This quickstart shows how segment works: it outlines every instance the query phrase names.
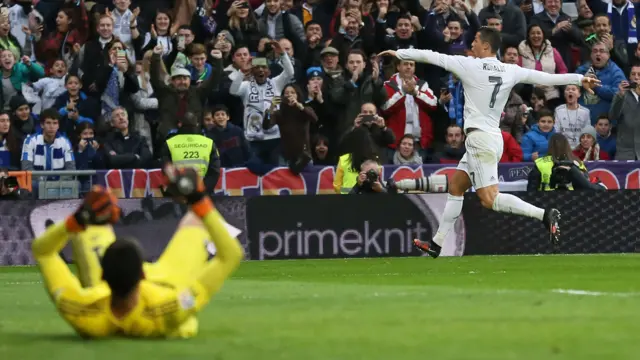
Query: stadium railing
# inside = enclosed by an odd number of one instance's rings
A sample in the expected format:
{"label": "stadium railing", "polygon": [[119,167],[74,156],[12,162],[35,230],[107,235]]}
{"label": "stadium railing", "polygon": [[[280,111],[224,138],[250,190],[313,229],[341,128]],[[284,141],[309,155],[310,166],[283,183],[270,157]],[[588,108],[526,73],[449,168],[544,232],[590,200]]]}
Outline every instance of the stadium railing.
{"label": "stadium railing", "polygon": [[93,183],[93,179],[97,171],[93,170],[66,170],[62,171],[31,171],[26,177],[31,181],[25,188],[33,193],[37,199],[75,199],[79,198],[90,189]]}

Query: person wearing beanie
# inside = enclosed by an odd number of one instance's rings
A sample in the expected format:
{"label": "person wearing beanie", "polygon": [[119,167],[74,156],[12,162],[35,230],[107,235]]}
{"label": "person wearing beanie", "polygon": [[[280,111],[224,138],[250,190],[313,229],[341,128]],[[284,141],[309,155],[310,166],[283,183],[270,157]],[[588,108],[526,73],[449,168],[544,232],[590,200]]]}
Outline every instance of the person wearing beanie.
{"label": "person wearing beanie", "polygon": [[580,144],[573,150],[573,154],[581,160],[584,161],[610,160],[609,154],[602,150],[596,140],[597,135],[596,131],[594,127],[588,124],[582,131],[580,137]]}
{"label": "person wearing beanie", "polygon": [[22,144],[27,136],[33,134],[39,130],[39,121],[36,120],[31,112],[31,106],[22,94],[17,94],[11,98],[10,103],[11,128],[14,133],[19,144]]}

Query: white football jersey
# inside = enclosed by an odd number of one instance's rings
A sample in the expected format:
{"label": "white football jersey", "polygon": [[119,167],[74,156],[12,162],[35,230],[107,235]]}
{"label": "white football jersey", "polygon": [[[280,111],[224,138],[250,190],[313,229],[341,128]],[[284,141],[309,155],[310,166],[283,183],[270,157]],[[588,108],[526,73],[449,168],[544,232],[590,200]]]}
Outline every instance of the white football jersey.
{"label": "white football jersey", "polygon": [[496,57],[486,58],[477,58],[461,56],[453,56],[442,54],[428,50],[403,49],[396,52],[398,59],[432,64],[451,72],[463,83],[465,101],[464,108],[464,129],[474,128],[491,133],[500,134],[500,122],[503,111],[512,89],[518,83],[536,84],[554,86],[574,84],[580,86],[583,76],[578,74],[560,74],[556,75],[524,68],[517,65],[501,63]]}

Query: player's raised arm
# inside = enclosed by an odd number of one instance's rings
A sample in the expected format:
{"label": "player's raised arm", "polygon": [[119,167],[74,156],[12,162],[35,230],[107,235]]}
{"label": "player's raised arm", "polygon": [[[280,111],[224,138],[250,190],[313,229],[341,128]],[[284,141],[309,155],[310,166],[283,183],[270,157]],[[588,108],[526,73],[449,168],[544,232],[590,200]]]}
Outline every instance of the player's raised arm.
{"label": "player's raised arm", "polygon": [[60,256],[59,253],[69,240],[69,234],[83,231],[86,224],[104,224],[117,222],[120,212],[116,204],[116,199],[104,189],[100,187],[95,188],[89,193],[78,211],[64,221],[51,226],[31,244],[34,257],[38,264],[47,289],[55,301],[65,290],[80,289],[81,285]]}
{"label": "player's raised arm", "polygon": [[565,74],[551,74],[535,70],[523,68],[518,68],[519,82],[528,84],[552,86],[571,85],[575,85],[582,86],[591,93],[593,93],[593,88],[599,86],[600,82],[598,79],[582,76],[584,75],[571,73]]}
{"label": "player's raised arm", "polygon": [[378,56],[393,56],[401,60],[405,60],[431,64],[440,67],[457,75],[464,73],[466,63],[473,61],[475,61],[471,58],[460,56],[454,56],[443,54],[430,50],[408,49],[401,49],[396,51],[390,50],[381,52]]}
{"label": "player's raised arm", "polygon": [[168,192],[176,196],[183,196],[191,206],[191,210],[202,219],[204,225],[217,249],[216,256],[207,264],[196,281],[207,293],[207,297],[196,296],[195,308],[200,308],[207,300],[219,290],[224,282],[238,266],[243,257],[243,250],[238,240],[233,237],[227,229],[226,223],[218,211],[214,208],[211,198],[206,194],[204,185],[195,170],[188,168],[179,170],[170,165],[164,169],[169,183]]}

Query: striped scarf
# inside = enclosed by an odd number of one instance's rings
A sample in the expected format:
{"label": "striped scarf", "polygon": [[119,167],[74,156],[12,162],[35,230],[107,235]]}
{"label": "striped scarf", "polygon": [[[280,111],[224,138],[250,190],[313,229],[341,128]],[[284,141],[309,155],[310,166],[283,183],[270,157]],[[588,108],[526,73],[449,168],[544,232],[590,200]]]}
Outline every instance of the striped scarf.
{"label": "striped scarf", "polygon": [[[634,44],[638,42],[637,38],[637,34],[635,12],[634,5],[630,0],[626,3],[628,4],[626,9],[627,13],[628,21],[628,29],[627,42]],[[607,13],[611,24],[612,18],[613,6],[611,2],[608,5]]]}
{"label": "striped scarf", "polygon": [[119,106],[119,95],[120,91],[118,69],[115,65],[110,76],[104,93],[102,97],[102,114],[110,114],[115,108]]}

